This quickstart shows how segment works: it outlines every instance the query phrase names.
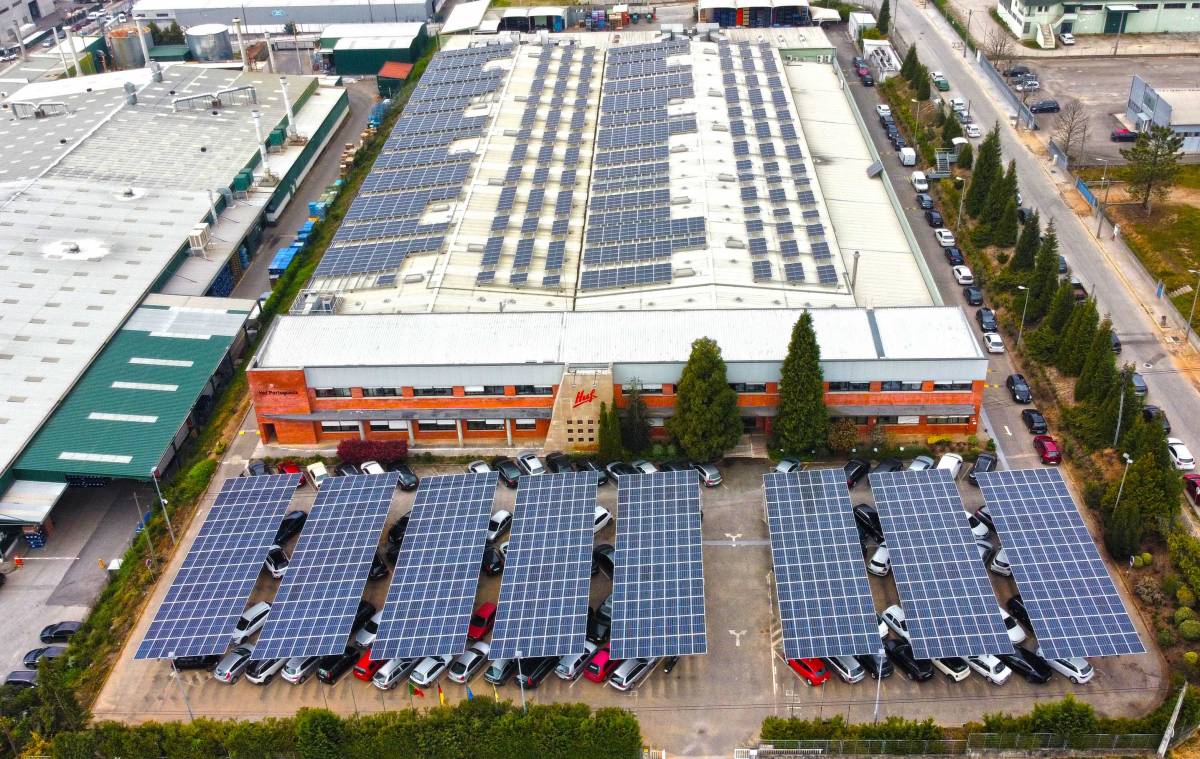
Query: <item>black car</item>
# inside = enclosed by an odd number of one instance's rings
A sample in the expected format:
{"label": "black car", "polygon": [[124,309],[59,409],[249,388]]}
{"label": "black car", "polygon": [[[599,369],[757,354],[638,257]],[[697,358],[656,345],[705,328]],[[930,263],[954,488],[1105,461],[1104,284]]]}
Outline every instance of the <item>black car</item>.
{"label": "black car", "polygon": [[1171,432],[1171,426],[1166,414],[1161,408],[1155,405],[1145,405],[1142,410],[1144,421],[1152,421],[1157,418],[1159,419],[1164,429],[1164,432],[1168,434]]}
{"label": "black car", "polygon": [[17,670],[8,674],[4,681],[4,685],[20,689],[27,689],[35,687],[37,684],[38,674],[36,670]]}
{"label": "black car", "polygon": [[1050,99],[1044,99],[1036,102],[1029,107],[1030,113],[1058,113],[1061,109],[1059,104],[1056,100]]}
{"label": "black car", "polygon": [[970,469],[967,476],[968,482],[972,485],[978,487],[977,474],[983,472],[988,472],[995,471],[997,467],[998,459],[996,455],[989,453],[980,453],[975,462]]}
{"label": "black car", "polygon": [[1068,266],[1067,261],[1064,256],[1060,254],[1058,257],[1058,274],[1067,274],[1069,270]]}
{"label": "black car", "polygon": [[362,656],[362,652],[352,646],[347,646],[343,653],[321,657],[316,673],[319,680],[327,684],[335,684],[345,673],[349,671]]}
{"label": "black car", "polygon": [[994,332],[998,331],[998,326],[995,313],[991,308],[984,307],[978,309],[975,316],[978,324],[983,332]]}
{"label": "black car", "polygon": [[273,471],[269,464],[259,460],[249,462],[243,475],[251,477],[270,475]]}
{"label": "black car", "polygon": [[368,576],[368,580],[377,580],[387,576],[390,571],[387,564],[384,559],[377,550],[374,554],[371,567]]}
{"label": "black car", "polygon": [[853,514],[860,537],[869,540],[873,540],[877,543],[883,540],[882,526],[877,510],[864,503],[856,505],[853,509]]}
{"label": "black car", "polygon": [[1110,331],[1110,335],[1111,345],[1113,353],[1119,355],[1122,351],[1122,344],[1117,334]]}
{"label": "black car", "polygon": [[545,456],[544,463],[547,470],[551,473],[560,473],[576,471],[569,457],[562,452],[552,452]]}
{"label": "black car", "polygon": [[300,533],[309,515],[305,511],[294,510],[285,515],[274,537],[273,544],[281,546],[286,542]]}
{"label": "black car", "polygon": [[401,463],[390,465],[389,470],[398,473],[398,485],[401,490],[408,491],[415,490],[419,485],[419,478],[408,465]]}
{"label": "black car", "polygon": [[860,78],[862,85],[866,87],[873,87],[875,83],[873,77],[869,74],[863,74]]}
{"label": "black car", "polygon": [[1033,210],[1025,207],[1019,207],[1017,210],[1018,219],[1021,224],[1027,224],[1033,217]]}
{"label": "black car", "polygon": [[398,557],[401,547],[401,543],[389,543],[385,550],[385,558],[390,564],[394,565],[398,562]]}
{"label": "black car", "polygon": [[1043,415],[1036,409],[1024,409],[1021,413],[1022,420],[1029,432],[1036,435],[1047,434],[1048,428],[1047,423]]}
{"label": "black car", "polygon": [[490,464],[491,468],[498,472],[499,478],[507,487],[515,489],[522,473],[514,460],[506,457],[501,457],[492,460]]}
{"label": "black car", "polygon": [[335,469],[336,476],[353,476],[362,474],[361,469],[356,465],[348,462],[344,462],[337,465]]}
{"label": "black car", "polygon": [[79,621],[65,621],[50,625],[43,628],[39,635],[40,641],[47,644],[67,642],[81,627],[83,623]]}
{"label": "black car", "polygon": [[593,551],[592,569],[593,576],[597,571],[601,571],[611,578],[614,574],[615,568],[615,549],[613,545],[607,543],[596,546]]}
{"label": "black car", "polygon": [[1031,69],[1023,65],[1015,65],[1005,70],[1004,75],[1009,78],[1023,77],[1033,73]]}
{"label": "black car", "polygon": [[604,468],[592,461],[588,460],[577,461],[578,471],[589,471],[595,473],[598,487],[608,483],[609,479],[608,475]]}
{"label": "black car", "polygon": [[858,655],[853,658],[876,680],[886,679],[892,675],[894,670],[892,663],[888,658],[877,654],[871,654],[867,655]]}
{"label": "black car", "polygon": [[859,459],[850,459],[843,468],[848,487],[852,488],[868,474],[870,467],[869,462]]}
{"label": "black car", "polygon": [[410,519],[410,514],[405,514],[396,521],[389,530],[387,536],[388,543],[398,545],[402,543],[408,527]]}
{"label": "black car", "polygon": [[1015,654],[997,654],[997,658],[1015,672],[1023,677],[1029,682],[1035,684],[1043,684],[1049,682],[1052,676],[1053,670],[1043,658],[1021,646],[1014,646]]}
{"label": "black car", "polygon": [[1021,374],[1016,373],[1009,376],[1006,381],[1006,386],[1014,402],[1023,404],[1032,402],[1032,397],[1030,389],[1026,380]]}
{"label": "black car", "polygon": [[484,551],[482,562],[482,571],[489,576],[494,576],[502,572],[504,565],[504,556],[496,546],[492,545],[488,545]]}
{"label": "black car", "polygon": [[984,296],[982,289],[976,286],[967,286],[963,288],[963,295],[969,305],[976,306],[982,305]]}
{"label": "black car", "polygon": [[871,473],[884,473],[901,471],[905,468],[903,462],[898,459],[892,458],[885,458],[877,463]]}
{"label": "black car", "polygon": [[932,663],[927,660],[915,658],[910,643],[890,637],[882,642],[888,657],[898,666],[907,678],[914,681],[921,682],[931,679],[934,673]]}
{"label": "black car", "polygon": [[955,246],[950,246],[943,249],[948,263],[953,266],[965,265],[965,259],[961,250]]}
{"label": "black car", "polygon": [[897,133],[891,136],[891,143],[896,150],[907,146],[907,142],[901,134],[897,132]]}
{"label": "black car", "polygon": [[1021,624],[1028,629],[1032,629],[1031,622],[1026,608],[1020,595],[1018,594],[1012,596],[1006,604],[1006,608],[1010,615]]}
{"label": "black car", "polygon": [[675,461],[669,461],[658,466],[658,471],[689,471],[691,468],[685,462]]}
{"label": "black car", "polygon": [[932,209],[934,202],[932,196],[927,193],[916,193],[916,199],[919,207],[924,210]]}
{"label": "black car", "polygon": [[560,657],[548,657],[528,658],[520,661],[518,670],[517,681],[526,688],[534,689],[552,672],[558,663]]}
{"label": "black car", "polygon": [[290,558],[282,547],[274,544],[269,550],[265,560],[265,567],[271,573],[273,577],[281,577],[290,565]]}
{"label": "black car", "polygon": [[66,646],[60,645],[53,645],[36,648],[31,650],[26,653],[23,658],[23,664],[28,669],[36,669],[38,661],[42,659],[52,659],[61,656],[66,650]]}
{"label": "black car", "polygon": [[353,622],[351,626],[352,633],[357,631],[361,627],[376,613],[377,609],[372,603],[362,600],[358,605]]}
{"label": "black car", "polygon": [[661,674],[668,674],[672,671],[679,661],[681,657],[679,656],[669,656],[664,659],[661,670]]}
{"label": "black car", "polygon": [[611,620],[609,620],[589,607],[587,616],[586,633],[586,639],[591,642],[599,646],[609,639],[611,628]]}
{"label": "black car", "polygon": [[930,209],[925,211],[925,218],[929,226],[936,228],[943,227],[944,225],[944,219],[941,213],[936,210]]}
{"label": "black car", "polygon": [[173,663],[175,670],[212,670],[220,661],[223,655],[216,654],[205,656],[189,656],[174,658]]}
{"label": "black car", "polygon": [[636,476],[641,474],[641,472],[628,463],[621,461],[613,462],[607,465],[606,470],[614,480],[629,476]]}

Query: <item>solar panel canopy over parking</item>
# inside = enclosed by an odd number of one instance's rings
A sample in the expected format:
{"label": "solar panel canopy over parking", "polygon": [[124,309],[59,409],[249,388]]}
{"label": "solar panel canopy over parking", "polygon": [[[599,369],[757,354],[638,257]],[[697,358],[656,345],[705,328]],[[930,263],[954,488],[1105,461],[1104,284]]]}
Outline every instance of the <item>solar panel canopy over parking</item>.
{"label": "solar panel canopy over parking", "polygon": [[398,473],[389,472],[384,474],[337,477],[323,481],[296,546],[266,622],[254,646],[255,659],[340,654],[345,648],[397,483]]}
{"label": "solar panel canopy over parking", "polygon": [[615,546],[610,651],[616,659],[701,654],[707,651],[701,532],[699,481],[694,471],[673,471],[623,477],[618,480],[617,541]]}
{"label": "solar panel canopy over parking", "polygon": [[426,477],[420,482],[381,618],[377,639],[372,646],[372,657],[378,660],[405,657],[458,654],[466,649],[466,632],[474,601],[497,479],[495,471],[481,474],[461,474]]}
{"label": "solar panel canopy over parking", "polygon": [[877,619],[844,476],[840,469],[765,473],[763,483],[782,630],[784,654],[787,659],[874,654],[881,648]]}
{"label": "solar panel canopy over parking", "polygon": [[913,649],[917,658],[940,658],[1012,652],[1013,647],[1000,614],[998,604],[969,527],[959,493],[948,469],[870,473],[870,482],[892,562],[892,566]]}
{"label": "solar panel canopy over parking", "polygon": [[292,495],[300,482],[300,474],[232,478],[225,481],[135,655],[138,660],[221,654],[228,647],[236,620],[243,611]]}
{"label": "solar panel canopy over parking", "polygon": [[497,659],[555,656],[582,653],[585,643],[596,496],[596,479],[590,471],[520,477],[513,521],[499,598],[496,622],[492,633],[490,658]]}
{"label": "solar panel canopy over parking", "polygon": [[1031,469],[979,473],[979,484],[1013,570],[1013,574],[1043,654],[1048,657],[1101,656],[1142,653],[1146,650],[1058,469]]}

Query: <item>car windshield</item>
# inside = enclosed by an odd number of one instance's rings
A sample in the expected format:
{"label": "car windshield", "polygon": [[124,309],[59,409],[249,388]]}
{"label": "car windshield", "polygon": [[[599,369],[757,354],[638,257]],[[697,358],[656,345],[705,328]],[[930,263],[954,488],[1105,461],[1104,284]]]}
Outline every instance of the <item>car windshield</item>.
{"label": "car windshield", "polygon": [[470,626],[475,627],[479,627],[484,625],[485,621],[481,615],[476,614],[471,617]]}

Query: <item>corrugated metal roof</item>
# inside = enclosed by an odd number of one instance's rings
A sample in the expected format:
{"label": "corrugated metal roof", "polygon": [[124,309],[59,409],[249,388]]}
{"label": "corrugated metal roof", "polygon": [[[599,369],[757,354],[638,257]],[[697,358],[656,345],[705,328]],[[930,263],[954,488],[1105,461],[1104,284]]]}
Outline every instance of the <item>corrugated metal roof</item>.
{"label": "corrugated metal roof", "polygon": [[446,34],[472,30],[478,27],[490,5],[490,0],[475,0],[474,2],[458,3],[451,11],[446,22],[442,28],[441,33]]}

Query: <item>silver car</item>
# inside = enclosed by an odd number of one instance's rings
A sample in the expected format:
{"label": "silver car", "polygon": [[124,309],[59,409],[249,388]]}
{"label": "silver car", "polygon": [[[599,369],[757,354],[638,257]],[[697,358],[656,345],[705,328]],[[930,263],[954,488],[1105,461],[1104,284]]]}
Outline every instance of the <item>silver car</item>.
{"label": "silver car", "polygon": [[577,679],[587,665],[595,655],[598,649],[597,645],[590,641],[585,641],[584,649],[581,653],[562,656],[555,669],[556,676],[567,681],[573,681]]}
{"label": "silver car", "polygon": [[921,471],[933,468],[935,464],[932,457],[922,455],[915,457],[908,467],[908,471]]}
{"label": "silver car", "polygon": [[213,678],[225,684],[232,684],[238,680],[252,659],[253,650],[251,646],[238,646],[225,655],[213,671]]}
{"label": "silver car", "polygon": [[448,676],[451,681],[463,684],[468,683],[487,663],[487,657],[490,650],[490,644],[480,641],[471,644],[469,648],[455,659],[449,668]]}
{"label": "silver car", "polygon": [[296,685],[303,684],[316,670],[321,658],[317,656],[299,656],[288,659],[282,670],[282,676],[285,681]]}
{"label": "silver car", "polygon": [[853,656],[837,656],[835,657],[827,657],[823,659],[827,666],[834,672],[844,681],[848,683],[856,683],[863,680],[866,676],[866,670]]}
{"label": "silver car", "polygon": [[445,673],[454,657],[445,654],[444,656],[428,656],[421,660],[417,666],[411,673],[409,679],[415,686],[423,688],[432,685]]}

